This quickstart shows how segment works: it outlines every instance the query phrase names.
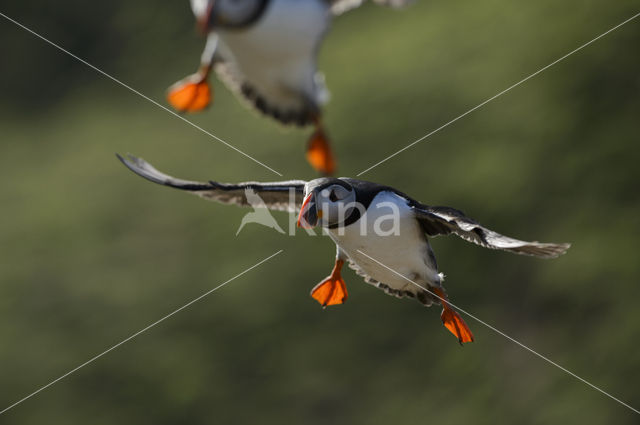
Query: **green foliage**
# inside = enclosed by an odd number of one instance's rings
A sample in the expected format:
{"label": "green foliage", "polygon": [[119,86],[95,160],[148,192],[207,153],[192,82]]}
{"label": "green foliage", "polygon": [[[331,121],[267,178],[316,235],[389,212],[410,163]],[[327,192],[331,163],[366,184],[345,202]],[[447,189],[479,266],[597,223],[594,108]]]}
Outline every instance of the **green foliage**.
{"label": "green foliage", "polygon": [[[277,179],[275,175],[1,18],[0,178],[0,259],[0,410],[281,248],[282,254],[1,416],[2,424],[98,424],[466,423],[479,424],[638,423],[632,412],[472,320],[476,342],[461,348],[440,323],[439,310],[386,296],[349,271],[345,275],[351,296],[345,305],[322,310],[307,293],[331,269],[334,247],[327,237],[285,236],[253,224],[234,237],[245,210],[214,204],[145,182],[124,169],[113,152],[137,154],[178,177],[227,181]],[[638,118],[640,114],[640,58],[637,53],[640,20],[633,21],[361,177],[398,187],[426,203],[458,207],[491,228],[519,238],[574,243],[568,254],[552,262],[484,250],[454,238],[435,239],[434,247],[453,302],[637,408],[640,404],[640,360],[639,265]],[[321,53],[320,64],[333,95],[325,117],[340,160],[339,175],[354,175],[638,12],[632,1],[502,2],[419,2],[403,12],[368,5],[337,19]],[[76,2],[6,6],[3,12],[162,103],[166,86],[196,69],[202,42],[196,36],[187,2],[111,2],[91,4]],[[244,109],[217,80],[214,107],[189,119],[291,178],[315,177],[302,157],[308,130],[286,130]],[[276,216],[284,228],[286,215]]]}

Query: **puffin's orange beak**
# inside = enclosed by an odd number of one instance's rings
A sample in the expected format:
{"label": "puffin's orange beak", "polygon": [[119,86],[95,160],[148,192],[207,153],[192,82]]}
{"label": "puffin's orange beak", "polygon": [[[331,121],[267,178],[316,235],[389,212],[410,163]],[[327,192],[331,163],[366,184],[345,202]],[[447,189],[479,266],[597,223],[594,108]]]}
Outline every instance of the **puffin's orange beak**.
{"label": "puffin's orange beak", "polygon": [[215,0],[209,0],[207,6],[205,14],[197,19],[196,25],[198,30],[201,34],[206,36],[208,34],[212,15],[213,7]]}
{"label": "puffin's orange beak", "polygon": [[314,193],[312,192],[304,199],[298,218],[297,223],[297,227],[312,228],[316,226],[318,221],[318,214],[316,206],[315,197]]}

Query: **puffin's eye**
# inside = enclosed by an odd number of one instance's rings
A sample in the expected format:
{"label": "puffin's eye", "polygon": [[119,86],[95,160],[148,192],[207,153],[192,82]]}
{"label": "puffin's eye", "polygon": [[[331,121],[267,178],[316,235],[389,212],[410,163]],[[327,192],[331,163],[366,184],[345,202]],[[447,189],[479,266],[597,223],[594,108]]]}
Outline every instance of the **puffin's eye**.
{"label": "puffin's eye", "polygon": [[336,196],[335,190],[331,190],[329,197],[329,198],[332,202],[336,202],[338,199],[337,194]]}

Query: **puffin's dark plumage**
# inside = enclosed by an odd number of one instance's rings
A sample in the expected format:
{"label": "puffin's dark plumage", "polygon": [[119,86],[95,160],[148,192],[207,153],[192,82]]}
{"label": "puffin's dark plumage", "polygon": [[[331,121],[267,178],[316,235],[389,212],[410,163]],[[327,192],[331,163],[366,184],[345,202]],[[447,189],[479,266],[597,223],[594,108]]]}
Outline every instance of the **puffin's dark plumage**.
{"label": "puffin's dark plumage", "polygon": [[[188,181],[170,176],[159,171],[143,159],[128,155],[127,159],[116,153],[119,160],[128,168],[135,173],[152,182],[193,193],[203,198],[226,204],[233,204],[241,206],[250,206],[246,196],[246,189],[252,189],[258,193],[267,207],[272,210],[296,212],[296,207],[301,204],[304,191],[305,181],[295,180],[268,183],[250,182],[245,182],[234,184],[221,183],[213,181],[205,182]],[[294,197],[291,203],[290,196]]]}
{"label": "puffin's dark plumage", "polygon": [[[269,183],[249,182],[234,184],[190,181],[174,178],[157,170],[144,160],[131,156],[125,158],[117,156],[133,172],[153,182],[191,192],[204,198],[228,204],[249,205],[245,191],[249,190],[261,197],[267,209],[299,212],[298,224],[304,227],[322,226],[337,246],[336,264],[331,274],[313,289],[312,296],[324,306],[343,303],[347,296],[346,286],[340,274],[341,267],[346,262],[369,283],[396,297],[412,297],[426,305],[437,303],[443,306],[442,318],[445,325],[462,342],[473,341],[473,336],[461,317],[449,306],[442,284],[443,276],[439,271],[428,237],[453,234],[483,247],[543,258],[554,258],[566,252],[571,245],[522,241],[502,235],[481,225],[458,210],[448,207],[433,207],[423,204],[391,187],[349,178],[321,178],[309,181],[295,180]],[[392,228],[383,228],[382,223],[392,221]]]}

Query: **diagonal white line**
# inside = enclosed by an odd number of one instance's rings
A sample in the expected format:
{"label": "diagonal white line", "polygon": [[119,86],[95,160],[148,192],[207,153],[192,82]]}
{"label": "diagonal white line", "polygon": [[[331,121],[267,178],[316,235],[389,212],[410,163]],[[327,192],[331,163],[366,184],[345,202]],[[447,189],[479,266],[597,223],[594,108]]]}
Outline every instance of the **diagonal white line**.
{"label": "diagonal white line", "polygon": [[222,287],[250,271],[283,252],[283,250],[280,250],[270,256],[262,260],[226,281],[203,294],[151,324],[97,355],[52,381],[0,411],[0,415],[4,413],[51,386],[82,368],[129,341],[179,312],[188,307]]}
{"label": "diagonal white line", "polygon": [[281,173],[268,166],[222,139],[192,122],[184,117],[138,91],[116,78],[70,52],[24,25],[1,12],[0,15],[4,18],[37,37],[54,47],[70,56],[106,77],[129,90],[190,125],[198,130],[237,152],[278,175],[282,177]]}
{"label": "diagonal white line", "polygon": [[370,256],[360,250],[356,251],[372,260],[383,267],[392,272],[416,286],[452,306],[461,312],[475,320],[490,329],[518,345],[533,354],[582,382],[638,414],[640,414],[640,411],[636,409],[605,391],[551,360],[501,331],[470,313],[447,300],[444,299],[428,289],[422,286]]}
{"label": "diagonal white line", "polygon": [[532,78],[575,53],[622,26],[640,16],[640,13],[637,14],[619,24],[594,38],[549,64],[500,92],[448,122],[425,135],[373,165],[357,174],[358,177],[401,153],[427,138],[452,124],[462,118],[478,109],[497,98]]}

